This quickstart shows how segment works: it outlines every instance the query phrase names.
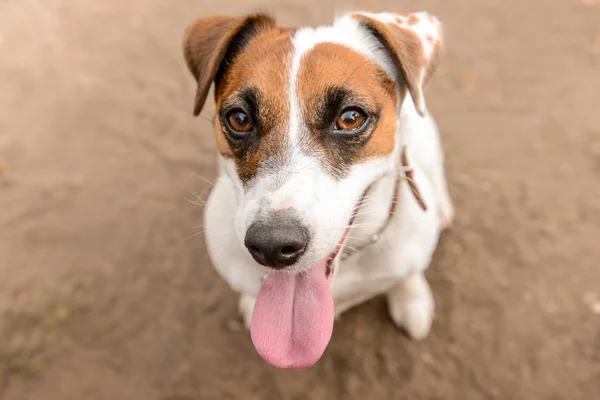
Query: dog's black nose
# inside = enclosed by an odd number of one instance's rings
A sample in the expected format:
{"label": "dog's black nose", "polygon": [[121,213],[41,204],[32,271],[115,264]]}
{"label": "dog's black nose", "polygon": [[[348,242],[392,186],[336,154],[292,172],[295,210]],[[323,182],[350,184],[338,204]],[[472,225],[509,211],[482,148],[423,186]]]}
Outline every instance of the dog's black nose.
{"label": "dog's black nose", "polygon": [[278,212],[268,219],[253,223],[246,232],[245,241],[245,245],[254,259],[261,264],[276,269],[280,269],[295,263],[305,251],[308,245],[309,239],[308,230],[300,224],[298,220],[290,212]]}

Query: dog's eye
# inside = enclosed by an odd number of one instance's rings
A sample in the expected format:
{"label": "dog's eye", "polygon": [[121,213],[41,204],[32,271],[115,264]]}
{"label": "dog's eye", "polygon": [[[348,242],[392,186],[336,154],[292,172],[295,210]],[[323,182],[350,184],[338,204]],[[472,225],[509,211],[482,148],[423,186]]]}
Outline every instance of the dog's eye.
{"label": "dog's eye", "polygon": [[229,112],[226,119],[230,129],[238,133],[245,133],[251,131],[253,127],[251,120],[247,113],[240,109],[236,109]]}
{"label": "dog's eye", "polygon": [[349,108],[342,111],[338,116],[336,120],[336,129],[342,131],[352,131],[357,129],[361,127],[365,122],[367,118],[365,114],[361,110],[354,108]]}

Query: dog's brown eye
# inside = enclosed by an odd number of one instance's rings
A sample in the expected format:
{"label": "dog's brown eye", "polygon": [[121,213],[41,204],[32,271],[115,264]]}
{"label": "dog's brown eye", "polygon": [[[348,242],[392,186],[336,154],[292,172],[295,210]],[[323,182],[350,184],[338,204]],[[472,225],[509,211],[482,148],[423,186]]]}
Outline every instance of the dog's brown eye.
{"label": "dog's brown eye", "polygon": [[227,119],[230,126],[232,130],[243,133],[252,130],[253,126],[249,116],[245,112],[241,110],[235,110],[230,113]]}
{"label": "dog's brown eye", "polygon": [[339,114],[336,121],[336,127],[338,130],[349,131],[354,130],[362,126],[366,119],[365,115],[360,111],[356,109],[346,109]]}

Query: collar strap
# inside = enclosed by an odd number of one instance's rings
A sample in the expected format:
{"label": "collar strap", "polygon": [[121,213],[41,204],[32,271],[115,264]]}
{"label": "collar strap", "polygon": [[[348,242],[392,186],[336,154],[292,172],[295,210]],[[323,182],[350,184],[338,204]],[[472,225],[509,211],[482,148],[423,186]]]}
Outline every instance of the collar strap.
{"label": "collar strap", "polygon": [[[414,171],[409,162],[406,150],[406,146],[403,146],[401,157],[401,163],[394,186],[392,198],[389,209],[388,217],[384,223],[369,239],[369,241],[353,249],[346,248],[344,252],[342,253],[341,258],[343,260],[356,252],[360,251],[369,245],[377,242],[386,229],[389,225],[394,215],[398,201],[398,195],[400,183],[401,180],[406,180],[413,195],[423,211],[427,211],[428,208],[420,191],[414,177]],[[359,203],[361,204],[370,188],[369,186],[363,195]],[[354,215],[358,212],[359,206]]]}
{"label": "collar strap", "polygon": [[[414,169],[410,166],[406,150],[406,146],[404,146],[402,151],[401,158],[402,165],[401,168],[403,170],[405,178],[410,188],[413,195],[423,211],[427,211],[427,206],[414,178]],[[400,173],[398,176],[401,177]]]}

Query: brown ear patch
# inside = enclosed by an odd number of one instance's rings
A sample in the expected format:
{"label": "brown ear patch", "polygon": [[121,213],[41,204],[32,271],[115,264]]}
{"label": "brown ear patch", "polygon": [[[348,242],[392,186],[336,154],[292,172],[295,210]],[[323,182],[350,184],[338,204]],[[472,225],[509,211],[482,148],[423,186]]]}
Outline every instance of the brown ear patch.
{"label": "brown ear patch", "polygon": [[237,18],[224,16],[202,17],[196,20],[186,32],[184,39],[184,54],[189,70],[196,79],[198,86],[194,108],[194,115],[198,115],[203,107],[212,82],[220,79],[228,65],[232,63],[236,56],[252,39],[255,35],[267,29],[276,27],[274,20],[265,14],[257,14],[242,18]]}
{"label": "brown ear patch", "polygon": [[397,14],[393,17],[388,14],[364,14],[358,13],[351,16],[358,21],[386,48],[398,70],[397,76],[400,81],[404,82],[412,98],[418,113],[423,117],[426,109],[423,91],[426,83],[435,70],[442,47],[442,38],[441,25],[437,19],[426,13],[419,13]]}

